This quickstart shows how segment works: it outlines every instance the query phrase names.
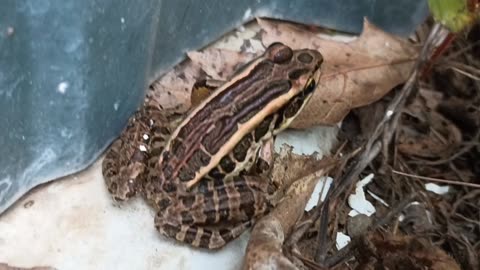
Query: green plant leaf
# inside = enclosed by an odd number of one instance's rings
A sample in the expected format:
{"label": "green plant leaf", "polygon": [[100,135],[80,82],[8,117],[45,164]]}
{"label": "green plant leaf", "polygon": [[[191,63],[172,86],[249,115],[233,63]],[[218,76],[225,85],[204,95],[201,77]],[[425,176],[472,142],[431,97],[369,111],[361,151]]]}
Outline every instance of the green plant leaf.
{"label": "green plant leaf", "polygon": [[457,33],[472,25],[475,21],[479,19],[479,13],[476,6],[473,11],[468,8],[468,0],[428,0],[429,7],[431,12],[433,16],[436,21],[441,23],[445,26],[451,31]]}

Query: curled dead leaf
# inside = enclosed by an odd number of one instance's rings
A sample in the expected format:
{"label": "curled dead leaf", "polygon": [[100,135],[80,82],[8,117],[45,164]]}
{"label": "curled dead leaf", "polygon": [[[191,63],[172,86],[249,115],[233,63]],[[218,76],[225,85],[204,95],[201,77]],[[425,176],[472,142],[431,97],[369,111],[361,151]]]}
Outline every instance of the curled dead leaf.
{"label": "curled dead leaf", "polygon": [[186,53],[191,60],[191,61],[200,67],[207,74],[213,79],[218,80],[225,80],[229,77],[244,64],[253,59],[256,55],[249,53],[244,53],[222,49],[208,48],[200,52],[194,51]]}
{"label": "curled dead leaf", "polygon": [[151,84],[148,93],[147,91],[146,103],[153,102],[160,105],[164,108],[173,108],[180,107],[182,111],[186,111],[191,105],[191,90],[196,82],[206,77],[206,76],[200,66],[193,62],[187,60],[162,76]]}

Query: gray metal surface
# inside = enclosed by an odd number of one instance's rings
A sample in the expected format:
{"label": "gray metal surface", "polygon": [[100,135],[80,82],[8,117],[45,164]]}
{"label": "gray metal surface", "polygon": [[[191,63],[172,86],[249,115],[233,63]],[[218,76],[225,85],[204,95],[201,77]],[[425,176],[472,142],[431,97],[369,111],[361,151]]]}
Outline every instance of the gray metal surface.
{"label": "gray metal surface", "polygon": [[144,0],[140,1],[112,0],[57,1],[49,0],[2,0],[0,12],[0,214],[9,207],[13,202],[32,188],[42,183],[79,171],[96,159],[121,130],[129,116],[141,102],[146,84],[154,77],[182,60],[186,51],[202,47],[216,39],[221,35],[256,16],[263,16],[325,26],[344,31],[356,33],[361,31],[363,17],[367,16],[372,22],[393,33],[404,35],[410,33],[427,15],[427,1],[405,0],[400,3],[384,0],[345,0],[341,1],[319,0],[290,1],[286,0],[208,1],[180,0]]}

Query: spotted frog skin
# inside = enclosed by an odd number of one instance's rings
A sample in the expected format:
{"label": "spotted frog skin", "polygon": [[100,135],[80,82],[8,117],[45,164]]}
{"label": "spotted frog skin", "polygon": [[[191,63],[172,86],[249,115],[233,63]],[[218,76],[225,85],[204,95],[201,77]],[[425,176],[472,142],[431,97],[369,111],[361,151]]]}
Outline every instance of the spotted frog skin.
{"label": "spotted frog skin", "polygon": [[151,103],[144,106],[131,118],[121,135],[109,148],[102,165],[103,174],[108,190],[115,200],[124,201],[140,193],[156,210],[155,227],[161,234],[192,246],[210,249],[218,249],[237,237],[272,208],[269,197],[275,190],[265,173],[256,169],[259,150],[264,143],[286,128],[299,113],[313,94],[319,79],[322,56],[318,51],[306,49],[294,50],[281,43],[274,43],[267,48],[264,54],[247,64],[226,82],[185,115],[181,116]]}

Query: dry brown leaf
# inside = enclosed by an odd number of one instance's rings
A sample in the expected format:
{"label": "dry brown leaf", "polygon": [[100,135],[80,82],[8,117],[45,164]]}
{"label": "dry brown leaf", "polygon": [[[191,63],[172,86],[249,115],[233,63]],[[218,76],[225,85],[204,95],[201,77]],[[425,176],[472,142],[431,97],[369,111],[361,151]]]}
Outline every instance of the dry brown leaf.
{"label": "dry brown leaf", "polygon": [[152,83],[149,91],[147,94],[147,102],[155,102],[165,108],[173,108],[180,107],[182,112],[183,111],[187,110],[190,106],[191,91],[194,85],[197,81],[202,79],[206,76],[199,65],[191,61],[187,60],[170,71],[157,80]]}
{"label": "dry brown leaf", "polygon": [[395,86],[405,81],[410,72],[418,53],[417,49],[406,41],[389,34],[377,28],[365,19],[363,32],[356,40],[347,43],[334,41],[321,38],[311,32],[292,24],[258,19],[259,24],[265,32],[262,38],[263,43],[267,46],[274,42],[282,42],[296,49],[305,48],[316,49],[320,51],[324,57],[323,70],[319,85],[314,95],[313,99],[292,124],[292,127],[301,128],[319,124],[325,125],[334,124],[342,120],[351,109],[369,104],[381,98]]}
{"label": "dry brown leaf", "polygon": [[253,59],[255,55],[250,53],[246,53],[214,48],[208,48],[200,52],[194,51],[186,53],[193,63],[194,63],[201,67],[205,73],[209,75],[212,79],[219,80],[225,80],[229,78],[236,70],[249,61]]}

